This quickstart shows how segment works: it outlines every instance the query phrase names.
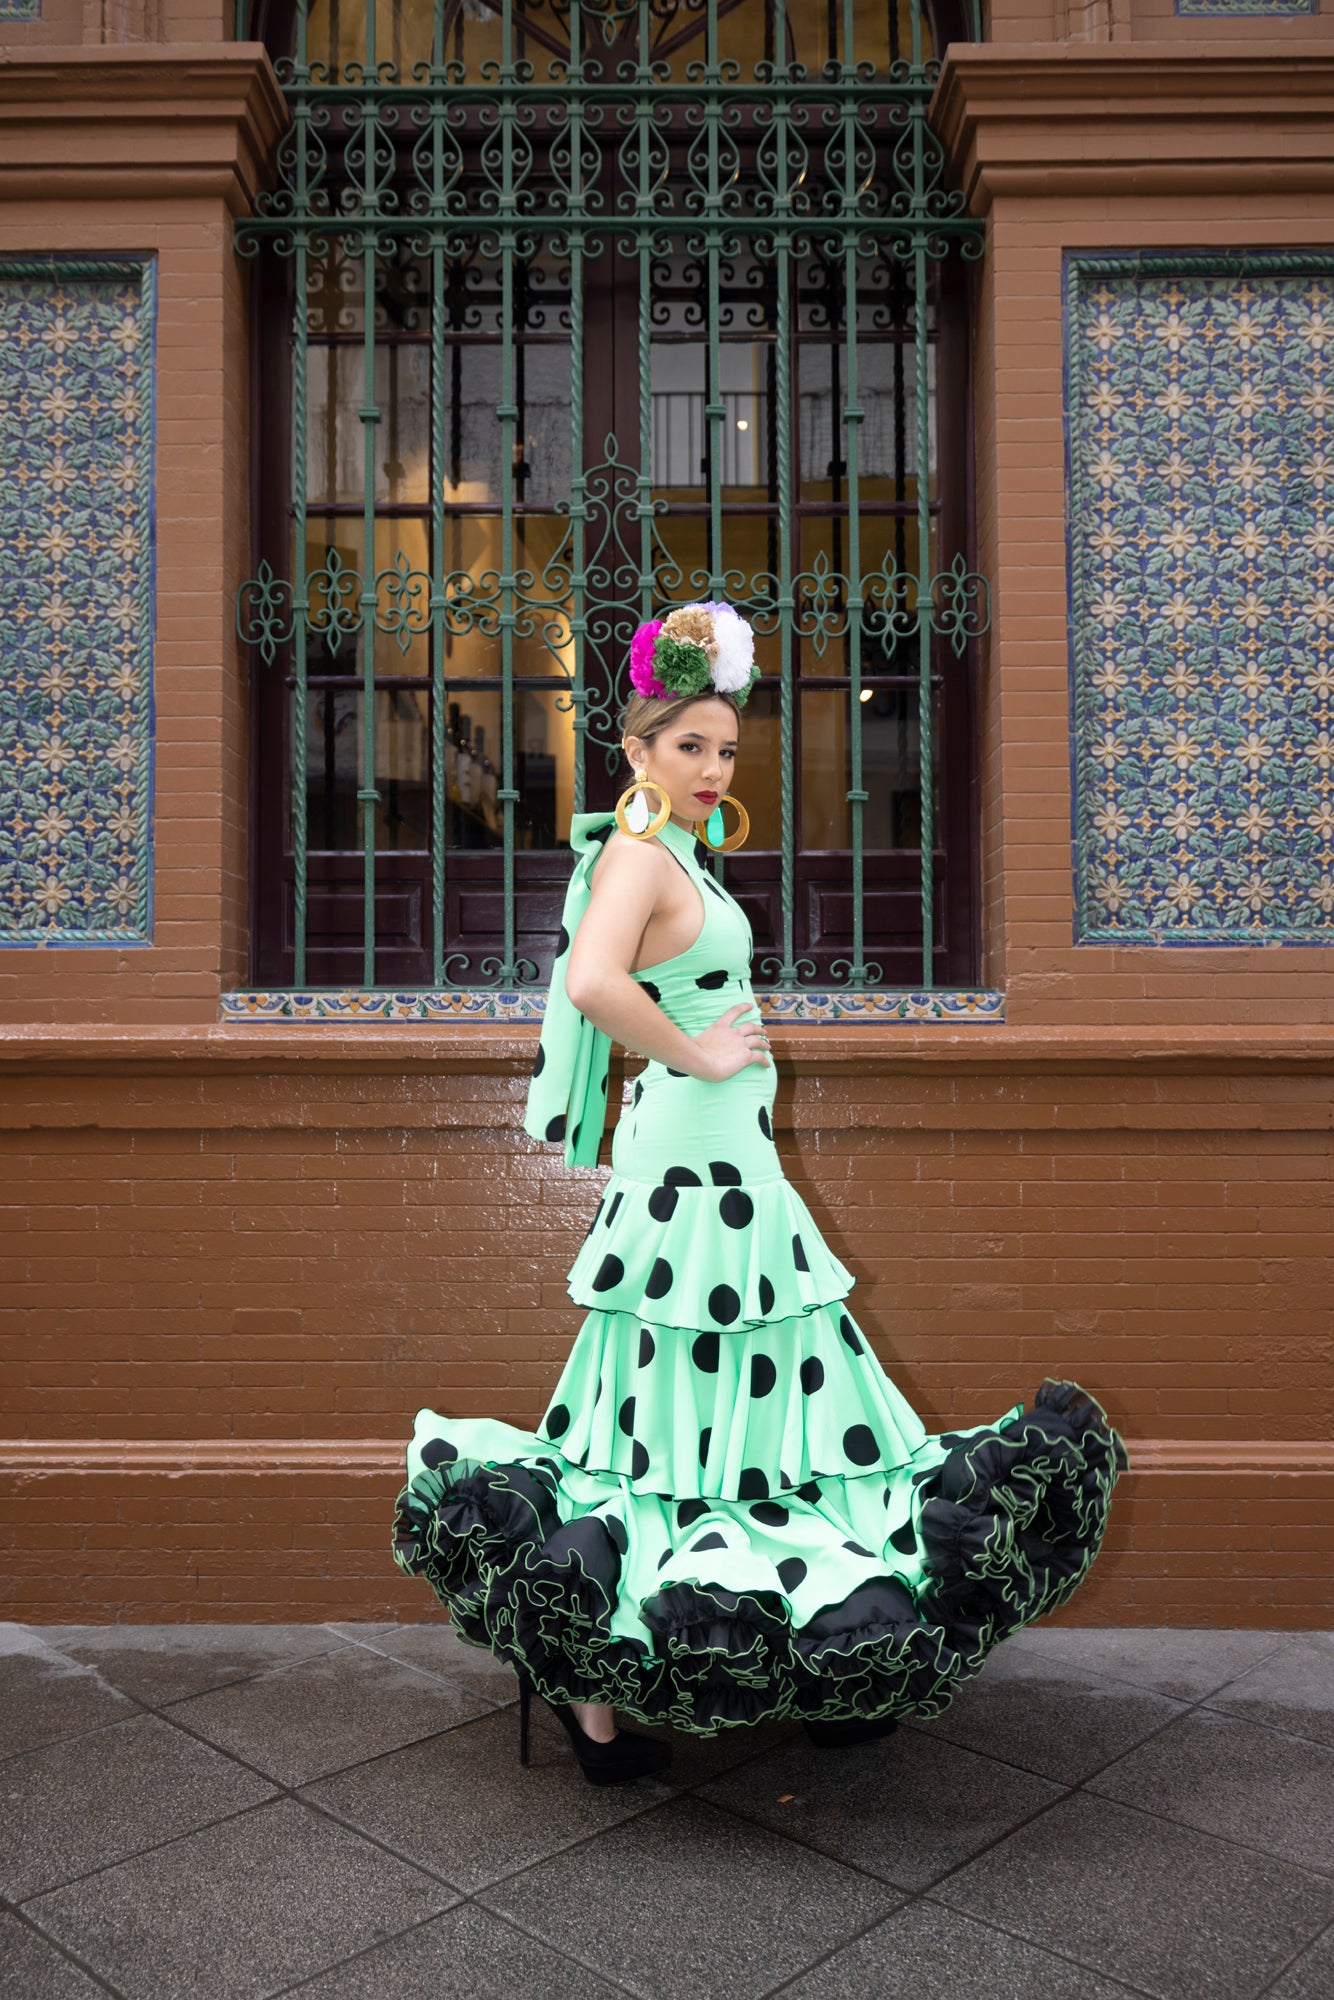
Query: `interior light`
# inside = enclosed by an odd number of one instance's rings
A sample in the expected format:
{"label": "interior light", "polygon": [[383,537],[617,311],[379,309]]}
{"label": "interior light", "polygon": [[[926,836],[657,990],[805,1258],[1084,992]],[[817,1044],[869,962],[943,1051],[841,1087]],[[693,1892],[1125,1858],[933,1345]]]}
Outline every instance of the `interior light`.
{"label": "interior light", "polygon": [[739,431],[744,432],[748,430],[748,420],[737,420],[736,426]]}
{"label": "interior light", "polygon": [[859,698],[862,703],[865,703],[872,699],[874,691],[875,690],[868,688],[859,691]]}

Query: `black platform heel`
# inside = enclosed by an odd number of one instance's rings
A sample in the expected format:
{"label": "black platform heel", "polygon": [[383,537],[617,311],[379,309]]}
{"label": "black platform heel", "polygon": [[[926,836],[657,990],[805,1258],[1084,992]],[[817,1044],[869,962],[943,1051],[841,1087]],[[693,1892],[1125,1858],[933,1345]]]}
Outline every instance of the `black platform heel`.
{"label": "black platform heel", "polygon": [[[619,1731],[609,1743],[600,1743],[588,1736],[568,1707],[550,1702],[539,1696],[564,1728],[586,1781],[601,1786],[627,1784],[665,1769],[671,1762],[671,1747],[657,1740]],[[534,1690],[531,1678],[520,1670],[518,1677],[520,1701],[520,1763],[529,1766],[531,1702]]]}
{"label": "black platform heel", "polygon": [[804,1727],[809,1740],[818,1747],[827,1748],[849,1747],[881,1739],[895,1733],[898,1727],[897,1719],[890,1717],[875,1719],[852,1719],[836,1721],[805,1720]]}

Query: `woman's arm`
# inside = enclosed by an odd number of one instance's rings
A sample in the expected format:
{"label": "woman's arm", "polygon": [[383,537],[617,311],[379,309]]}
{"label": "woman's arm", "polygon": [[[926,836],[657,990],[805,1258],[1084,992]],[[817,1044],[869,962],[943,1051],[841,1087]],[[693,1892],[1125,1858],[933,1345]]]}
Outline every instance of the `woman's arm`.
{"label": "woman's arm", "polygon": [[566,992],[572,1003],[598,1028],[629,1049],[701,1080],[722,1081],[752,1062],[770,1067],[762,1025],[756,1018],[736,1025],[739,1016],[751,1012],[748,1003],[732,1007],[696,1037],[678,1028],[631,976],[630,969],[655,908],[672,882],[677,864],[653,842],[611,841],[593,870],[589,904],[576,932],[566,973]]}

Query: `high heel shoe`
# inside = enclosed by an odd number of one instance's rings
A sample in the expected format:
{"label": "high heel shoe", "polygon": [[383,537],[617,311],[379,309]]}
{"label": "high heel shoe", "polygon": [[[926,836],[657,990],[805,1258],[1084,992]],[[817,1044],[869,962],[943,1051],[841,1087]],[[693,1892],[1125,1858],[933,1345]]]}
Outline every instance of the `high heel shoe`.
{"label": "high heel shoe", "polygon": [[807,1736],[814,1745],[825,1748],[848,1747],[881,1739],[894,1733],[899,1725],[892,1716],[872,1719],[857,1718],[838,1721],[805,1720],[804,1725]]}
{"label": "high heel shoe", "polygon": [[[626,1784],[664,1769],[671,1762],[671,1747],[657,1740],[619,1731],[612,1740],[603,1744],[588,1736],[568,1707],[553,1703],[539,1696],[565,1729],[576,1759],[588,1782],[601,1786]],[[529,1735],[531,1700],[535,1690],[531,1678],[522,1672],[518,1673],[520,1702],[520,1762],[526,1768],[529,1763]]]}

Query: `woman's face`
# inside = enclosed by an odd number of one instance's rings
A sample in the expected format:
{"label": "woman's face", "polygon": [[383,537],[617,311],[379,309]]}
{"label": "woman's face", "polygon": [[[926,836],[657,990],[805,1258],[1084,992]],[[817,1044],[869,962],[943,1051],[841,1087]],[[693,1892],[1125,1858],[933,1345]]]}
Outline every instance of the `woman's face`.
{"label": "woman's face", "polygon": [[624,746],[632,768],[660,786],[670,800],[673,817],[682,825],[707,818],[724,793],[731,789],[737,748],[738,717],[731,703],[705,696],[689,705],[647,744],[637,737],[626,737]]}

